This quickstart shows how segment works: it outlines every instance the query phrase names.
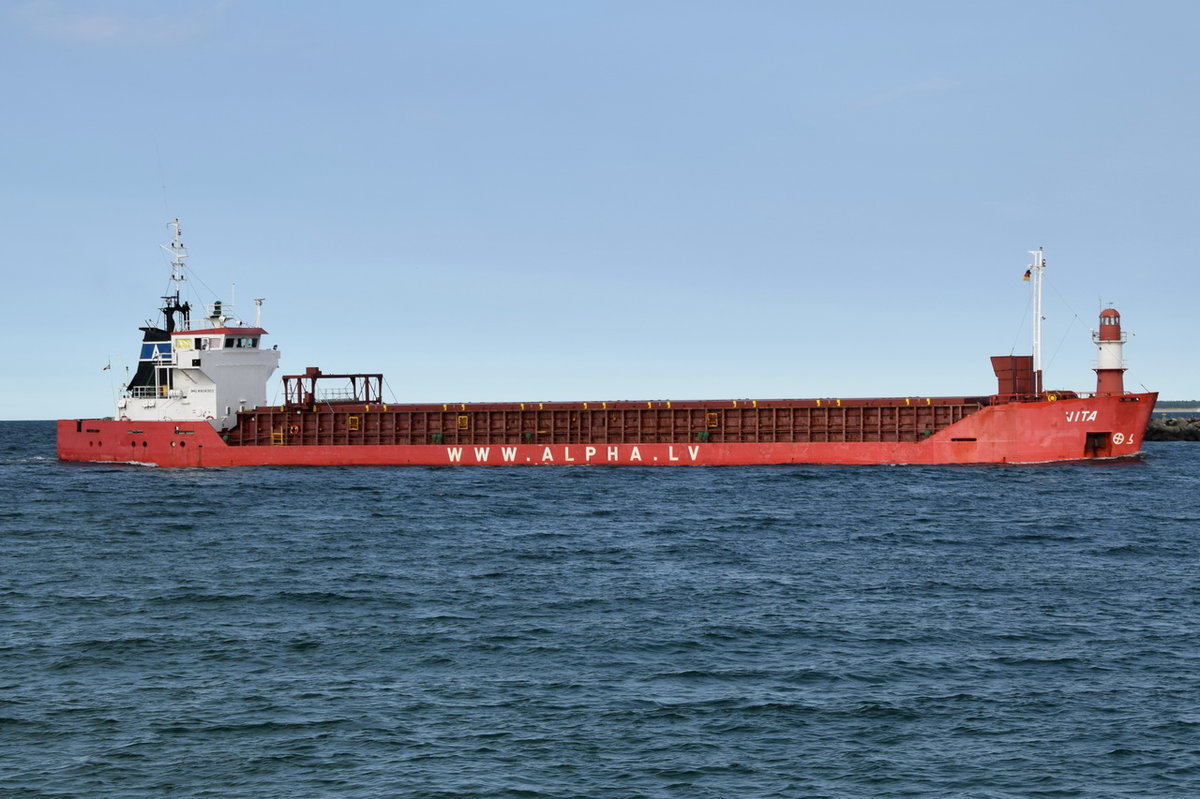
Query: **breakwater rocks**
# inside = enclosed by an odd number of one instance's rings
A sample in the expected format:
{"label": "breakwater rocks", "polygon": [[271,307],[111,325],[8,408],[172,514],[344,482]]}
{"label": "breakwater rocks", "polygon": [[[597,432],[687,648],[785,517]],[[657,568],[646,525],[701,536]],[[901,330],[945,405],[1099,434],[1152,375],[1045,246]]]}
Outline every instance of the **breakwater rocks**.
{"label": "breakwater rocks", "polygon": [[1151,441],[1200,441],[1200,418],[1160,417],[1151,419],[1148,424],[1144,440]]}

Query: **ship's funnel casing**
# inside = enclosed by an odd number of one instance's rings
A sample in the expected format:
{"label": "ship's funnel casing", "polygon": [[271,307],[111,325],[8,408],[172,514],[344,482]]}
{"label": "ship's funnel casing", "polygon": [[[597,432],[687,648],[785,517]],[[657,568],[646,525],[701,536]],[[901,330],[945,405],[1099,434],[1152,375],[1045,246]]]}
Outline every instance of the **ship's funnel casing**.
{"label": "ship's funnel casing", "polygon": [[1109,308],[1102,311],[1099,316],[1100,325],[1098,330],[1093,332],[1093,339],[1098,348],[1098,357],[1096,370],[1097,378],[1096,393],[1100,395],[1124,394],[1123,375],[1125,368],[1123,362],[1123,345],[1126,339],[1121,329],[1119,313],[1115,309]]}

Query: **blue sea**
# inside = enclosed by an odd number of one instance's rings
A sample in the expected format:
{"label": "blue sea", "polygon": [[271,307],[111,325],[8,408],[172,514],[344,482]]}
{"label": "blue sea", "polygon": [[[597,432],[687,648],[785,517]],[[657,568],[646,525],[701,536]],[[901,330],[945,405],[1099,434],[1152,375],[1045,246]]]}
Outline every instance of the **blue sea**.
{"label": "blue sea", "polygon": [[254,468],[185,470],[58,463],[51,422],[0,422],[0,797],[547,797],[1200,797],[1200,444],[1148,443],[1144,462],[1015,467],[433,468]]}

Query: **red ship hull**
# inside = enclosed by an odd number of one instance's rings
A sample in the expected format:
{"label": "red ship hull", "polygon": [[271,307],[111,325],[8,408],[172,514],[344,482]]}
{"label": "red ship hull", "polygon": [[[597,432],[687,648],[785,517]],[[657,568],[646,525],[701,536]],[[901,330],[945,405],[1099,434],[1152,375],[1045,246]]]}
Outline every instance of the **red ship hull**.
{"label": "red ship hull", "polygon": [[[625,442],[583,439],[529,443],[520,440],[440,440],[435,443],[311,443],[279,431],[269,443],[235,444],[205,422],[90,420],[63,420],[58,423],[58,457],[68,461],[135,463],[174,467],[381,465],[453,466],[458,465],[614,465],[657,466],[810,464],[946,464],[1032,463],[1137,457],[1157,394],[1145,393],[990,403],[916,440],[724,441],[686,434],[673,441]],[[904,399],[857,401],[860,407],[881,403],[905,403]],[[794,406],[786,401],[762,401],[773,406]],[[462,406],[468,412],[484,413],[473,406]],[[697,409],[713,405],[696,403]]]}

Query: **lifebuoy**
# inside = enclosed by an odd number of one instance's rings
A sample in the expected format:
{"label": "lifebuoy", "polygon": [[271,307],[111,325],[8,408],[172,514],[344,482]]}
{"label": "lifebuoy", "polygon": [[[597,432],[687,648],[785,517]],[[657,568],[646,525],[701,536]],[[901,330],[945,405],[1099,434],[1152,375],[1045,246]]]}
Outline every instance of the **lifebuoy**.
{"label": "lifebuoy", "polygon": [[1048,402],[1054,402],[1057,400],[1057,396],[1054,394],[1048,394],[1046,398]]}
{"label": "lifebuoy", "polygon": [[299,433],[299,427],[294,424],[289,428],[289,432],[294,435]]}

